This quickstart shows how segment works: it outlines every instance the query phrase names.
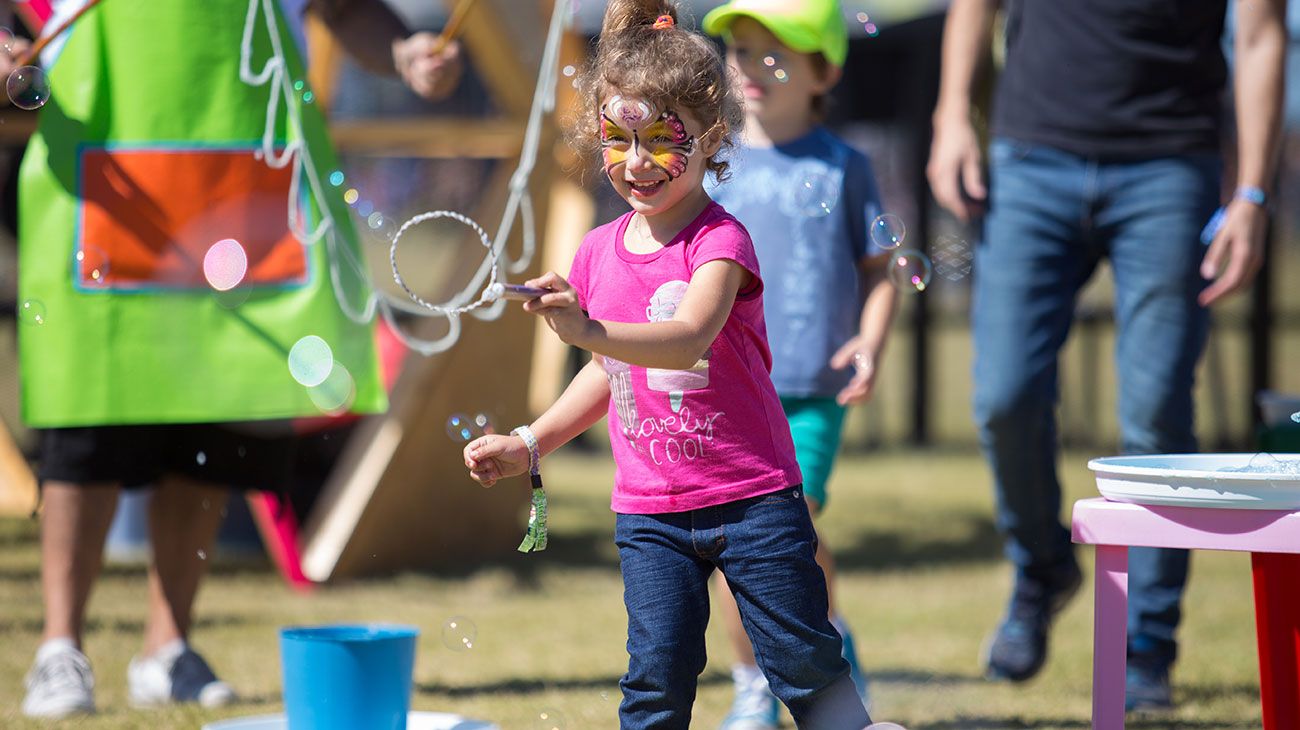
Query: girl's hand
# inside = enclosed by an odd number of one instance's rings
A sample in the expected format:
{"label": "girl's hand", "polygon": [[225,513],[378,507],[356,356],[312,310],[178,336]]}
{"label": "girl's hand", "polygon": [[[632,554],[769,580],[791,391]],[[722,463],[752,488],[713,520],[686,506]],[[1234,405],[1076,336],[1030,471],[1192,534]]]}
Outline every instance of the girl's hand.
{"label": "girl's hand", "polygon": [[853,378],[837,395],[836,401],[842,406],[868,401],[873,393],[876,375],[875,358],[864,345],[860,337],[854,337],[843,345],[830,360],[830,366],[837,370],[852,366],[855,371]]}
{"label": "girl's hand", "polygon": [[566,343],[581,346],[581,341],[590,326],[590,321],[579,305],[576,292],[566,280],[553,272],[548,272],[540,277],[524,282],[528,286],[550,289],[550,293],[524,303],[523,307],[525,311],[542,316],[553,331]]}
{"label": "girl's hand", "polygon": [[500,479],[525,473],[529,466],[529,451],[522,438],[512,435],[494,435],[482,436],[466,445],[463,452],[465,465],[469,468],[471,477],[485,488],[493,486]]}

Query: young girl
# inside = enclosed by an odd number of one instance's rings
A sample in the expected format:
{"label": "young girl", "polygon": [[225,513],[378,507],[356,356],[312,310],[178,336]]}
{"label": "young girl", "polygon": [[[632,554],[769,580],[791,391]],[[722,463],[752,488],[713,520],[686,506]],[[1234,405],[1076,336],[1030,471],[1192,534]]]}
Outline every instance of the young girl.
{"label": "young girl", "polygon": [[870,722],[840,652],[840,637],[827,619],[827,585],[814,560],[815,540],[788,426],[769,376],[771,358],[765,337],[759,269],[750,237],[741,225],[708,197],[702,185],[706,170],[724,178],[728,167],[719,157],[742,122],[739,100],[722,58],[704,37],[677,27],[675,5],[665,0],[611,0],[584,88],[592,146],[601,150],[604,174],[633,211],[589,233],[576,254],[568,281],[552,272],[526,283],[552,291],[523,305],[542,317],[561,339],[595,354],[554,405],[532,424],[505,435],[487,435],[467,445],[464,458],[473,478],[486,486],[523,471],[607,414],[617,472],[612,499],[628,617],[629,670],[622,680],[621,728],[687,729],[705,653],[704,635],[709,613],[708,577],[720,568],[735,596],[759,665],[801,729],[860,730]]}

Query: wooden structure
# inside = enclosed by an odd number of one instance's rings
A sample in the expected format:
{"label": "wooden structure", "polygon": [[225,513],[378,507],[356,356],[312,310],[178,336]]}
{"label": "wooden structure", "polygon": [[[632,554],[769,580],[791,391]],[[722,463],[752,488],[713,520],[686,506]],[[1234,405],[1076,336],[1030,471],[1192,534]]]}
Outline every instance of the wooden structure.
{"label": "wooden structure", "polygon": [[[390,396],[391,406],[387,414],[367,418],[357,429],[302,529],[302,573],[315,582],[407,568],[433,568],[513,553],[523,534],[528,494],[526,481],[511,479],[485,491],[468,478],[461,453],[463,445],[447,438],[444,425],[449,414],[495,403],[507,404],[494,414],[503,430],[530,420],[529,389],[537,386],[554,393],[562,376],[563,346],[552,336],[537,337],[537,320],[511,305],[500,319],[488,323],[464,316],[459,341],[447,351],[431,357],[410,353]],[[351,122],[332,126],[339,151],[429,157],[477,156],[504,159],[471,216],[492,228],[505,206],[514,159],[518,156],[536,79],[550,13],[550,2],[521,3],[516,0],[479,0],[469,12],[461,42],[503,115],[498,119]],[[550,154],[559,138],[552,118],[543,131],[540,158],[530,182],[540,239],[532,270],[516,279],[534,276],[542,265],[566,272],[573,248],[591,224],[595,209],[579,187],[558,178]],[[477,257],[457,262],[446,293],[462,288],[480,262]],[[543,362],[551,363],[541,384],[529,375]],[[424,323],[435,337],[445,330],[441,319]],[[329,98],[329,79],[317,79],[314,86]],[[334,52],[314,49],[327,68]],[[538,342],[550,343],[540,358],[534,346]],[[556,205],[564,207],[564,216],[551,214]],[[562,263],[556,260],[555,251],[565,251]],[[573,242],[556,246],[556,238]]]}

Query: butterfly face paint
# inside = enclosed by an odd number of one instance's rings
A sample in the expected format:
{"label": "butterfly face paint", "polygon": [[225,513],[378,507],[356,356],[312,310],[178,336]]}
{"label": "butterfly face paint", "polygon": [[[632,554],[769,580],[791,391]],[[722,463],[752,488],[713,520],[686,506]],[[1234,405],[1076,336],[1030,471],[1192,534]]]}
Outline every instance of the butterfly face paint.
{"label": "butterfly face paint", "polygon": [[642,100],[614,96],[601,108],[600,136],[606,174],[612,176],[614,168],[626,162],[629,156],[647,153],[654,164],[665,172],[671,181],[685,172],[696,147],[694,136],[688,134],[680,117],[673,110],[665,110],[656,115],[648,103]]}

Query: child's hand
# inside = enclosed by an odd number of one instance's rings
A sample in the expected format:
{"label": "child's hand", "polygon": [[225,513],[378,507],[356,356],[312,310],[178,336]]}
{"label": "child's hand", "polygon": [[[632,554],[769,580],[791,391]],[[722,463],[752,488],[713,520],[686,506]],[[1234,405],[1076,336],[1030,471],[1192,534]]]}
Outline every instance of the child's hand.
{"label": "child's hand", "polygon": [[837,402],[842,406],[856,404],[869,400],[873,392],[876,375],[875,359],[861,341],[860,337],[855,337],[844,344],[830,360],[830,365],[837,370],[852,366],[855,372],[853,377],[837,396]]}
{"label": "child's hand", "polygon": [[470,476],[485,488],[493,486],[500,479],[524,473],[529,469],[529,451],[522,438],[512,435],[498,435],[492,434],[478,438],[466,445],[463,452],[465,465],[470,469]]}
{"label": "child's hand", "polygon": [[395,41],[393,45],[394,66],[405,84],[415,93],[425,99],[435,101],[445,98],[456,88],[463,70],[459,44],[454,41],[447,43],[438,51],[438,36],[429,32],[418,32],[403,40]]}
{"label": "child's hand", "polygon": [[538,278],[527,281],[525,285],[552,290],[550,293],[524,303],[524,310],[542,316],[554,332],[566,343],[581,346],[581,341],[590,326],[590,321],[579,305],[576,292],[566,280],[553,272],[548,272]]}

